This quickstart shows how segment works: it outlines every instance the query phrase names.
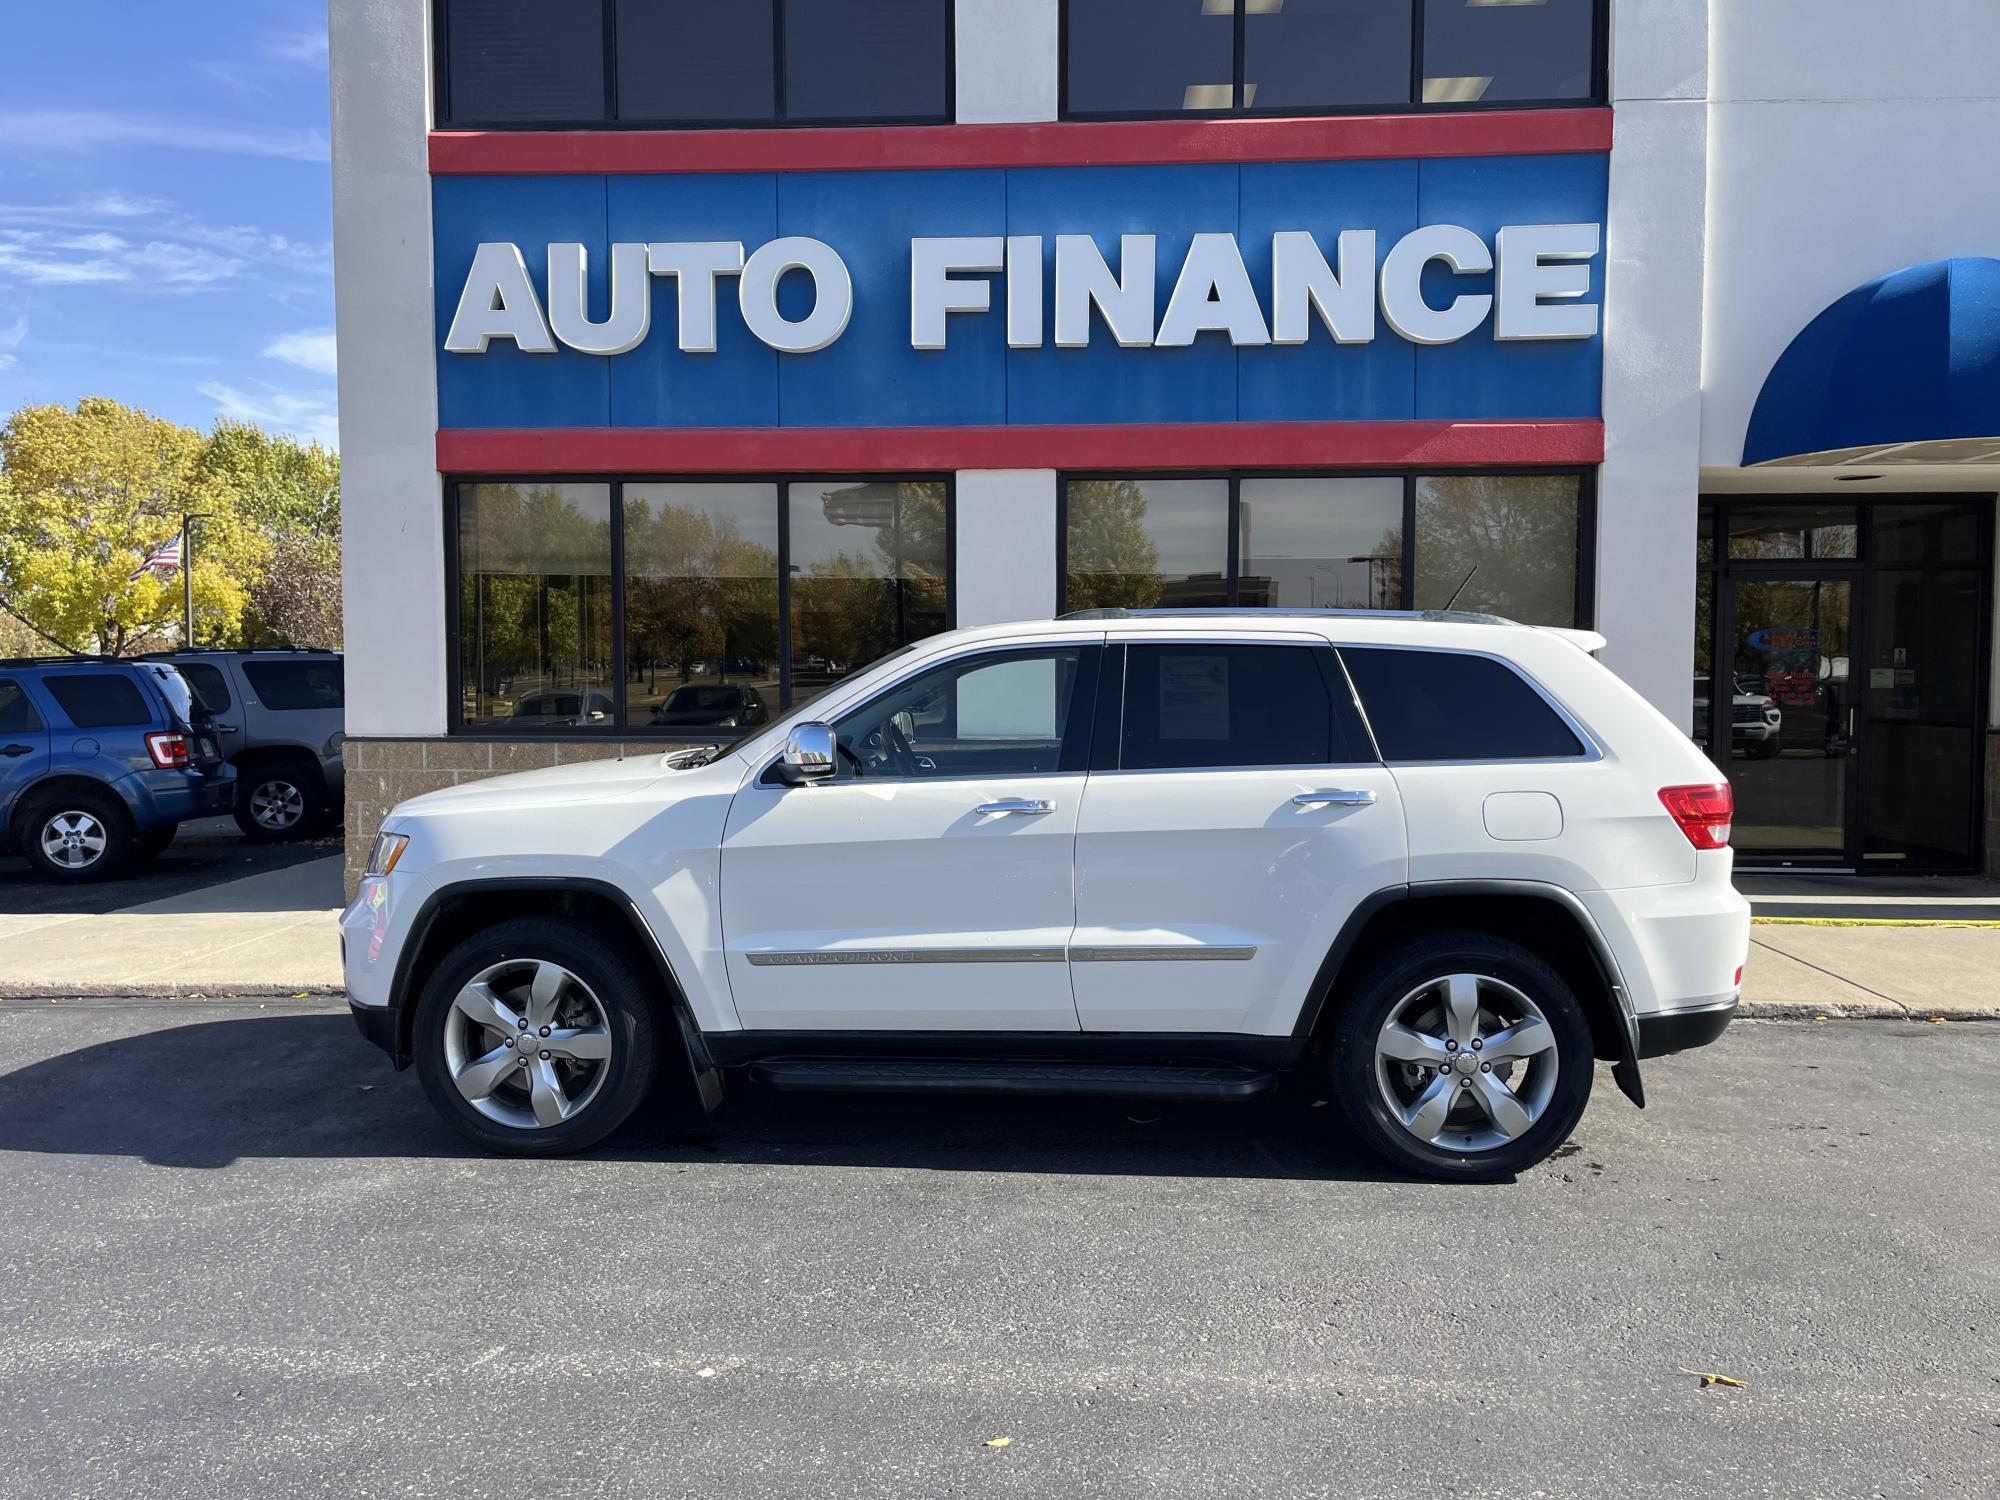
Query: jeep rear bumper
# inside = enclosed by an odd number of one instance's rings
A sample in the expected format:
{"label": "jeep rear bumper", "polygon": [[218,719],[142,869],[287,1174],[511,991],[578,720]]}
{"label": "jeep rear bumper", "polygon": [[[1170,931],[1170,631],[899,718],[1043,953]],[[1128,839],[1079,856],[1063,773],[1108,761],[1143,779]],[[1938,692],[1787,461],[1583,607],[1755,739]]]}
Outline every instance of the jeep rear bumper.
{"label": "jeep rear bumper", "polygon": [[1713,1001],[1667,1011],[1640,1015],[1636,1018],[1639,1033],[1638,1054],[1641,1059],[1659,1057],[1708,1045],[1721,1038],[1737,1011],[1739,995],[1731,994]]}

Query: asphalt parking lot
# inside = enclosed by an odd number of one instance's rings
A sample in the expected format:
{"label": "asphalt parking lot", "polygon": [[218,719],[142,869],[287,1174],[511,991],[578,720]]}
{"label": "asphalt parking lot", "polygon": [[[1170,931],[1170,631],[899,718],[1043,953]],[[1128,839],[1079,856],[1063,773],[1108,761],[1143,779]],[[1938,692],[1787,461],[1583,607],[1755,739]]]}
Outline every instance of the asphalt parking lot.
{"label": "asphalt parking lot", "polygon": [[337,827],[324,836],[277,844],[256,844],[243,839],[232,818],[202,819],[182,825],[176,840],[149,866],[113,880],[66,886],[40,878],[22,856],[0,853],[0,915],[61,915],[110,913],[163,898],[183,896],[215,885],[291,866],[340,851],[342,835]]}
{"label": "asphalt parking lot", "polygon": [[[1991,1495],[2000,1476],[2000,1212],[1990,1118],[2000,1025],[1741,1023],[1715,1049],[1649,1065],[1653,1108],[1633,1111],[1601,1075],[1591,1110],[1562,1156],[1509,1186],[1452,1188],[1399,1179],[1352,1153],[1307,1093],[1247,1108],[818,1098],[735,1091],[708,1146],[634,1133],[586,1160],[534,1163],[471,1156],[327,1004],[0,1002],[0,1406],[8,1496],[1209,1496]],[[1745,1386],[1704,1388],[1682,1369],[1730,1374]]]}

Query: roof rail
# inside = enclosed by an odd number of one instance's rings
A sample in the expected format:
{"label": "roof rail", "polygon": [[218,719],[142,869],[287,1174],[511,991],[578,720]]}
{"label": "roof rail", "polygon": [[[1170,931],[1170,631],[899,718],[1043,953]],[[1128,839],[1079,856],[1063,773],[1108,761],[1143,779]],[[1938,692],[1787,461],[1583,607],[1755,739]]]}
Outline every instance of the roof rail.
{"label": "roof rail", "polygon": [[137,658],[113,656],[99,653],[74,653],[66,655],[43,655],[0,658],[0,668],[15,668],[81,664],[96,665],[133,662]]}
{"label": "roof rail", "polygon": [[282,654],[287,655],[341,655],[335,648],[278,646],[240,647],[197,646],[165,649],[140,653],[125,659],[132,660],[169,660],[181,656]]}
{"label": "roof rail", "polygon": [[1281,617],[1386,619],[1463,624],[1512,625],[1516,622],[1492,614],[1447,610],[1378,610],[1347,608],[1280,608],[1238,606],[1234,607],[1102,608],[1070,612],[1059,617],[1068,620],[1101,620],[1167,618],[1226,618],[1255,619]]}

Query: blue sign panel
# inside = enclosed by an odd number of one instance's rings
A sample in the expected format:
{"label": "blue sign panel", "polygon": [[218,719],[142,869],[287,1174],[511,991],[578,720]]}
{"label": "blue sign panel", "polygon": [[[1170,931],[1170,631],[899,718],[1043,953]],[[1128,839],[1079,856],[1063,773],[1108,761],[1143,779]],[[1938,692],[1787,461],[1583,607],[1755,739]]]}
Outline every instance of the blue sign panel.
{"label": "blue sign panel", "polygon": [[[1374,162],[794,173],[436,178],[433,184],[441,422],[446,428],[731,428],[1422,419],[1564,419],[1599,415],[1606,157],[1556,155]],[[706,277],[672,270],[687,249],[738,257]],[[681,308],[683,295],[713,306],[711,338],[697,307]],[[550,250],[581,245],[582,267]],[[924,264],[912,244],[934,241]]]}

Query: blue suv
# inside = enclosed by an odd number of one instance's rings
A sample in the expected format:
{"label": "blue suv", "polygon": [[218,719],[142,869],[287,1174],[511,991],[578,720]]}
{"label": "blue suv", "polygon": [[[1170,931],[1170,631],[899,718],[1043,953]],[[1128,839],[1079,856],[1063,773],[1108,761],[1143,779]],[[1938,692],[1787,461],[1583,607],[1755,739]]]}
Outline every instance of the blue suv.
{"label": "blue suv", "polygon": [[83,657],[0,660],[0,842],[20,854],[45,878],[70,883],[108,878],[158,855],[171,842],[180,821],[226,812],[233,806],[235,772],[223,759],[217,735],[177,670],[165,664]]}

